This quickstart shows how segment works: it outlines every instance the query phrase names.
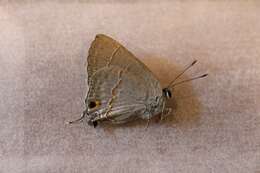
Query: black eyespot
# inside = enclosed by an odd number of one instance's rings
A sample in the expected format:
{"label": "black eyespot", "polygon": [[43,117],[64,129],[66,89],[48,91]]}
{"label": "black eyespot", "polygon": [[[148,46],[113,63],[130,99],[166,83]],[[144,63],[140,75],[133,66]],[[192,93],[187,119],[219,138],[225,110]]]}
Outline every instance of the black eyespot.
{"label": "black eyespot", "polygon": [[97,106],[96,103],[97,102],[91,101],[90,101],[88,105],[89,108],[95,108]]}

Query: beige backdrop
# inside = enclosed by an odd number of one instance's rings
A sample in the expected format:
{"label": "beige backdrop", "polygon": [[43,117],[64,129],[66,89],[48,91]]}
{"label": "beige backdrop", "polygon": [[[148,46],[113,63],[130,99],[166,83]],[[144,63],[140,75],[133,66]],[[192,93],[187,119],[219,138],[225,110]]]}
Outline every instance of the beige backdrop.
{"label": "beige backdrop", "polygon": [[[155,172],[210,173],[255,173],[260,172],[260,23],[260,1],[196,1],[153,1],[143,0],[121,1],[117,0],[103,1],[67,1],[62,2],[2,1],[0,7],[0,138],[0,173],[35,173],[108,172]],[[108,34],[119,41],[128,48],[148,66],[159,78],[164,86],[186,65],[196,58],[200,62],[182,78],[184,79],[207,71],[210,75],[206,80],[199,80],[176,88],[174,94],[176,101],[169,104],[175,108],[174,114],[159,124],[155,119],[146,131],[144,121],[131,123],[125,126],[116,126],[103,125],[96,129],[82,124],[67,126],[64,122],[77,118],[84,109],[83,101],[87,87],[84,79],[86,74],[84,67],[89,46],[97,33]]]}

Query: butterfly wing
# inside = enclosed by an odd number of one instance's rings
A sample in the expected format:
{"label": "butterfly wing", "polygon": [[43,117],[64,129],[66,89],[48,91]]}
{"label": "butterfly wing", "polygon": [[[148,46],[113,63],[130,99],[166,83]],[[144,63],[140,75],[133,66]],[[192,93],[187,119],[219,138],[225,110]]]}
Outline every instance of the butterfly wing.
{"label": "butterfly wing", "polygon": [[[146,66],[139,60],[129,51],[123,46],[119,43],[113,39],[103,34],[98,34],[95,39],[92,43],[90,48],[89,51],[89,55],[87,59],[88,65],[87,63],[88,80],[97,70],[105,67],[109,62],[111,66],[112,65],[118,66],[124,68],[127,66],[129,66],[128,70],[137,75],[140,75],[140,78],[144,79],[143,83],[144,82],[149,82],[150,86],[154,88],[157,88],[159,84],[158,80]],[[111,56],[113,56],[112,60],[111,61]],[[88,81],[88,85],[89,83],[89,79]]]}
{"label": "butterfly wing", "polygon": [[[146,108],[144,101],[149,97],[147,92],[145,90],[146,85],[141,83],[136,77],[129,72],[119,67],[115,66],[111,66],[109,67],[105,67],[97,71],[92,77],[87,99],[88,102],[99,102],[99,105],[94,109],[94,113],[96,110],[100,116],[95,117],[98,119],[109,119],[117,123],[131,119],[142,113]],[[106,112],[107,114],[105,118]],[[112,107],[109,106],[112,105]]]}
{"label": "butterfly wing", "polygon": [[[149,69],[124,47],[116,41],[109,37],[104,35],[97,35],[95,39],[92,43],[89,52],[87,69],[88,75],[88,80],[89,88],[86,101],[98,101],[101,103],[99,107],[94,110],[99,112],[101,116],[105,116],[115,122],[122,122],[135,117],[135,115],[140,115],[145,112],[147,105],[155,101],[156,98],[162,96],[162,90],[159,82]],[[100,119],[104,117],[96,117]]]}

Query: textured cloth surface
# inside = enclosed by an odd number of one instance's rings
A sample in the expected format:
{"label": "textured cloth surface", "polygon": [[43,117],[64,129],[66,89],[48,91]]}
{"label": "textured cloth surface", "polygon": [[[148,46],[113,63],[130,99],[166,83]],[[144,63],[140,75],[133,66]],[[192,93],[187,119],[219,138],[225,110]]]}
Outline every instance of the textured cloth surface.
{"label": "textured cloth surface", "polygon": [[[260,25],[260,1],[196,1],[145,1],[118,1],[82,1],[35,2],[31,1],[1,1],[0,6],[0,148],[0,173],[23,173],[118,172],[177,172],[188,173],[192,172],[207,173],[211,172],[218,173],[255,173],[260,172]],[[158,123],[155,119],[151,122],[149,128],[145,129],[146,122],[141,121],[119,126],[102,125],[95,129],[84,124],[66,125],[65,122],[79,117],[84,108],[84,98],[87,87],[85,80],[86,73],[84,66],[90,44],[97,33],[104,33],[119,41],[149,67],[165,86],[172,79],[189,63],[196,59],[200,62],[182,78],[185,79],[206,72],[210,74],[208,78],[177,87],[173,92],[175,100],[168,103],[175,109],[172,115]]]}

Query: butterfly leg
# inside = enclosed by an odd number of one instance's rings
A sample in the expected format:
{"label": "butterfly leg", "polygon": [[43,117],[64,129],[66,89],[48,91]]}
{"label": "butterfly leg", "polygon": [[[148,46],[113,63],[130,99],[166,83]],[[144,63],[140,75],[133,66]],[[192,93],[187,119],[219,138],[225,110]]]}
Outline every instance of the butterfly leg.
{"label": "butterfly leg", "polygon": [[151,117],[152,119],[151,113],[149,113],[147,121],[146,128],[144,129],[148,129],[150,123]]}
{"label": "butterfly leg", "polygon": [[161,114],[160,119],[161,121],[166,118],[170,113],[171,115],[172,109],[173,108],[165,108]]}
{"label": "butterfly leg", "polygon": [[148,129],[150,123],[150,119],[151,118],[147,119],[147,121],[145,129]]}

